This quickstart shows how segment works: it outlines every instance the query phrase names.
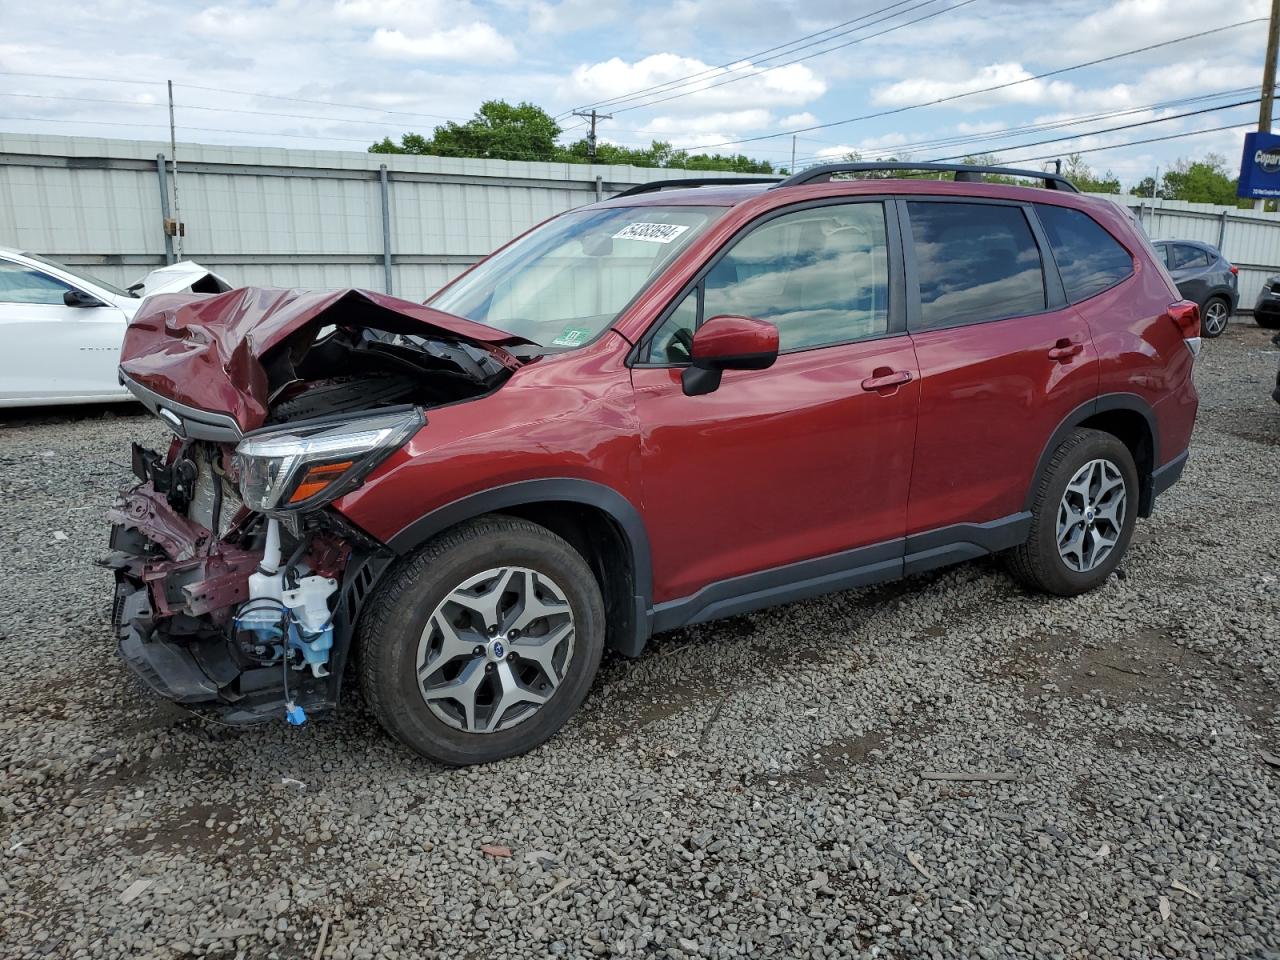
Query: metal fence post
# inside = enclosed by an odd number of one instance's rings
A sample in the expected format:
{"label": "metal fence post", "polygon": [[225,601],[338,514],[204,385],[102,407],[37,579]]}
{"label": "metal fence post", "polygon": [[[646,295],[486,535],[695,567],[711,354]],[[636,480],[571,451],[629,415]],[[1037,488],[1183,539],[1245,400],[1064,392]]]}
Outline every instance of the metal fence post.
{"label": "metal fence post", "polygon": [[[166,156],[161,153],[156,156],[157,169],[159,184],[162,219],[162,225],[166,224],[170,217],[169,199],[166,166]],[[166,228],[164,232],[165,258],[167,264],[172,264],[176,262],[174,250],[173,238]]]}
{"label": "metal fence post", "polygon": [[1225,208],[1220,214],[1219,232],[1217,245],[1219,252],[1223,251],[1226,235],[1228,211]]}
{"label": "metal fence post", "polygon": [[387,294],[393,293],[389,190],[388,167],[383,163],[379,169],[379,176],[382,214],[384,289]]}
{"label": "metal fence post", "polygon": [[595,195],[597,203],[603,199],[603,180],[602,176],[595,176]]}

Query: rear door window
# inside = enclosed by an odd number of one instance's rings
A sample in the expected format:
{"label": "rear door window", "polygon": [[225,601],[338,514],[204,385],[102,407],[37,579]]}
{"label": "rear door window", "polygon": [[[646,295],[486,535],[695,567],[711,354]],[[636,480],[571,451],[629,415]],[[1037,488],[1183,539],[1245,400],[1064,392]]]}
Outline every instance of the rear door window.
{"label": "rear door window", "polygon": [[1074,303],[1087,299],[1125,279],[1133,272],[1132,256],[1106,230],[1085,213],[1069,208],[1037,203],[1036,210],[1049,240],[1069,300]]}
{"label": "rear door window", "polygon": [[996,204],[912,201],[907,203],[919,286],[920,317],[909,325],[919,331],[1044,312],[1047,306],[1042,256],[1021,206]]}

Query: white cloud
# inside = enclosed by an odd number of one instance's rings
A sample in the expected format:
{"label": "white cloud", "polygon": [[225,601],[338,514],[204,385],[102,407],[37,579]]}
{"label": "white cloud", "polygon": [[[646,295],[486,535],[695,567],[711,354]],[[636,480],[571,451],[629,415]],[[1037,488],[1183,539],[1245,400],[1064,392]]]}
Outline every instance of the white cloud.
{"label": "white cloud", "polygon": [[685,117],[671,116],[659,116],[639,128],[637,132],[648,134],[661,135],[669,134],[684,135],[693,129],[718,129],[736,133],[760,129],[772,125],[774,121],[773,115],[766,109],[747,109],[737,111],[712,113]]}
{"label": "white cloud", "polygon": [[509,62],[516,58],[515,46],[486,22],[474,22],[456,27],[422,34],[408,35],[398,30],[378,28],[369,42],[372,50],[379,55],[407,59]]}
{"label": "white cloud", "polygon": [[340,20],[390,29],[439,29],[443,27],[477,19],[473,6],[466,0],[337,0],[333,8],[334,15]]}
{"label": "white cloud", "polygon": [[[874,103],[892,107],[913,105],[960,95],[972,94],[949,104],[953,109],[978,110],[997,104],[1016,104],[1035,105],[1047,103],[1068,103],[1077,92],[1071,84],[1054,80],[1031,80],[1035,74],[1018,63],[1003,62],[985,65],[965,79],[953,80],[912,77],[874,90],[872,97]],[[1002,89],[980,94],[974,92],[1011,83]]]}
{"label": "white cloud", "polygon": [[698,59],[670,53],[659,53],[631,62],[615,57],[603,62],[576,67],[571,76],[565,96],[586,102],[625,96],[653,86],[667,84],[693,76],[698,78],[685,85],[666,87],[640,98],[640,102],[676,97],[663,103],[662,109],[683,112],[711,108],[744,109],[755,107],[802,106],[827,92],[827,83],[805,64],[795,64],[774,69],[756,67],[749,63],[736,64],[729,68],[711,66]]}
{"label": "white cloud", "polygon": [[536,0],[527,7],[529,27],[535,33],[559,35],[588,30],[597,30],[604,25],[614,23],[625,11],[625,3],[611,3],[606,0],[560,0],[556,3]]}
{"label": "white cloud", "polygon": [[813,114],[807,111],[789,115],[778,121],[778,126],[787,129],[803,127],[814,125],[819,122],[817,117]]}

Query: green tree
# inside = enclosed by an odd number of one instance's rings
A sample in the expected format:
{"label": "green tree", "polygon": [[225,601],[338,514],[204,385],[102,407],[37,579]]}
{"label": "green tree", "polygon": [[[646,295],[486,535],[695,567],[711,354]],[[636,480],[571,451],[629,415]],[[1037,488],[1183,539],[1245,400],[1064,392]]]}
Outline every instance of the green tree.
{"label": "green tree", "polygon": [[397,145],[389,137],[369,147],[370,152],[518,160],[551,161],[562,159],[562,152],[556,141],[561,131],[555,120],[539,107],[524,101],[514,106],[498,99],[484,102],[473,118],[465,123],[449,122],[434,129],[433,136],[429,139],[415,133],[406,133]]}
{"label": "green tree", "polygon": [[1121,193],[1121,186],[1117,177],[1109,169],[1099,177],[1078,152],[1067,156],[1062,172],[1081,192],[1116,194]]}
{"label": "green tree", "polygon": [[1237,180],[1232,177],[1223,157],[1210,152],[1203,160],[1191,162],[1181,159],[1163,177],[1161,195],[1173,199],[1235,206],[1237,202]]}
{"label": "green tree", "polygon": [[[556,141],[562,131],[552,117],[540,108],[526,101],[514,106],[503,101],[485,102],[472,119],[462,124],[452,122],[436,127],[430,138],[416,133],[405,133],[398,143],[387,137],[369,147],[369,153],[406,154],[584,163],[591,162],[588,141],[584,138],[563,147]],[[595,163],[746,173],[774,173],[773,163],[753,159],[745,155],[693,154],[676,149],[668,142],[655,140],[647,147],[629,147],[601,142],[597,144]]]}
{"label": "green tree", "polygon": [[1131,188],[1130,193],[1135,196],[1149,198],[1155,198],[1158,194],[1157,185],[1154,177],[1147,176]]}

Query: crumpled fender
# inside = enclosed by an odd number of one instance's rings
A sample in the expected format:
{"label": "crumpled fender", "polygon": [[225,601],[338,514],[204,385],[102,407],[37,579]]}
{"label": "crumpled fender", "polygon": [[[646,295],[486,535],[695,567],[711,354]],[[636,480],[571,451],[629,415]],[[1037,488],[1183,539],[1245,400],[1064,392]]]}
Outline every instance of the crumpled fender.
{"label": "crumpled fender", "polygon": [[126,330],[121,352],[120,372],[130,380],[186,406],[231,415],[243,433],[264,424],[270,388],[262,357],[307,325],[367,326],[392,333],[427,335],[468,342],[487,350],[511,370],[522,363],[503,347],[531,342],[517,336],[416,303],[367,290],[314,291],[267,288],[242,288],[215,295],[161,294],[146,299]]}

